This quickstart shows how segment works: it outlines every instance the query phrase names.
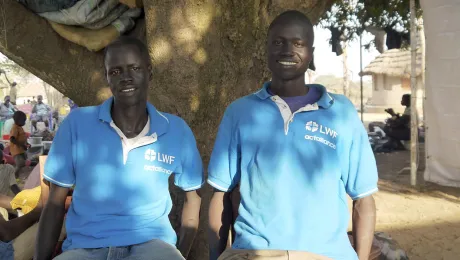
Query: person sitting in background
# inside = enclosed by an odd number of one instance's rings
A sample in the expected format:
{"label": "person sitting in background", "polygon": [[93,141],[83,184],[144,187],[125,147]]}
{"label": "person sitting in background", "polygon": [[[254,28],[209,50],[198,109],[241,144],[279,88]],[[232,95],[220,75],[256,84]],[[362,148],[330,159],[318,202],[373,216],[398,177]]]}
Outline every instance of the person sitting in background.
{"label": "person sitting in background", "polygon": [[18,178],[20,170],[25,166],[26,160],[26,152],[28,148],[27,138],[23,126],[25,125],[26,117],[25,113],[21,111],[16,111],[13,116],[14,124],[11,130],[10,135],[10,141],[11,143],[10,148],[10,152],[13,157],[15,161],[15,177]]}
{"label": "person sitting in background", "polygon": [[34,118],[32,121],[32,125],[35,130],[37,130],[37,123],[40,122],[44,122],[45,126],[48,127],[49,125],[49,115],[51,111],[51,109],[47,104],[43,103],[43,95],[38,95],[37,98],[38,103],[34,106],[32,110],[32,114],[34,114]]}
{"label": "person sitting in background", "polygon": [[390,148],[396,149],[400,149],[404,150],[405,148],[401,141],[406,141],[410,140],[411,129],[410,125],[411,119],[411,106],[410,108],[411,94],[406,94],[402,96],[401,105],[406,107],[402,115],[395,113],[392,108],[384,110],[392,116],[392,118],[388,120],[383,130],[389,139],[389,142],[385,144],[385,147]]}
{"label": "person sitting in background", "polygon": [[0,151],[0,194],[10,196],[18,194],[20,192],[20,188],[18,186],[15,175],[15,169],[12,165],[6,164],[5,164],[4,160],[3,151]]}
{"label": "person sitting in background", "polygon": [[18,111],[10,101],[11,99],[9,95],[6,95],[4,99],[4,104],[3,102],[0,106],[0,118],[2,121],[6,121],[8,119],[12,118],[15,111]]}

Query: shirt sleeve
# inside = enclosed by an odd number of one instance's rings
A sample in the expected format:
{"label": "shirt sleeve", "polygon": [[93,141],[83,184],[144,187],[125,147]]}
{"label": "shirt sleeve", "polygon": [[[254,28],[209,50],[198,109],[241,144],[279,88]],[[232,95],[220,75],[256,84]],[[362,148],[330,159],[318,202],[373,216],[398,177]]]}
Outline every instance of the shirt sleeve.
{"label": "shirt sleeve", "polygon": [[178,171],[175,172],[175,185],[181,188],[182,190],[187,191],[197,190],[197,189],[201,188],[204,183],[203,169],[202,160],[196,144],[196,141],[192,131],[188,125],[184,121],[184,132],[182,145],[181,164]]}
{"label": "shirt sleeve", "polygon": [[356,126],[353,132],[353,137],[350,152],[349,165],[348,172],[345,171],[345,176],[342,177],[345,184],[346,191],[351,198],[355,200],[368,196],[378,191],[378,175],[376,161],[368,139],[368,135],[362,123],[357,118]]}
{"label": "shirt sleeve", "polygon": [[75,183],[75,176],[73,160],[73,152],[72,129],[71,114],[61,124],[54,138],[45,164],[44,173],[44,179],[52,183],[62,187],[72,187]]}
{"label": "shirt sleeve", "polygon": [[232,117],[229,109],[227,109],[220,124],[208,168],[208,178],[207,182],[216,189],[226,192],[231,190],[238,184],[240,177],[238,144],[236,138],[234,138],[235,134],[234,130]]}

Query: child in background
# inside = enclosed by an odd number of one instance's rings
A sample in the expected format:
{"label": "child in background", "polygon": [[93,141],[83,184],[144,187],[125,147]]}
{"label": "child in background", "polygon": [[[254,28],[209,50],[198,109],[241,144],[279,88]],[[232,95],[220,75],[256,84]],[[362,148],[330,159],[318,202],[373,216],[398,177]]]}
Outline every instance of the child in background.
{"label": "child in background", "polygon": [[10,132],[10,141],[11,143],[10,148],[10,152],[13,157],[15,161],[15,177],[18,178],[19,172],[25,165],[26,161],[26,151],[28,147],[27,138],[23,126],[25,125],[26,117],[25,113],[21,111],[16,111],[13,116],[14,124]]}

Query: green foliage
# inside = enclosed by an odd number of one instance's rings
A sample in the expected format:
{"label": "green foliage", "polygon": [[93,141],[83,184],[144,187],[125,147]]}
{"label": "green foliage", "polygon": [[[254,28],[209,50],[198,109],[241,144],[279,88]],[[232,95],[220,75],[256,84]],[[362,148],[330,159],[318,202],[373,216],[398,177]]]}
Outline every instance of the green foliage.
{"label": "green foliage", "polygon": [[[338,28],[346,41],[356,39],[366,27],[371,26],[381,28],[390,28],[399,32],[408,33],[410,30],[410,0],[337,0],[332,6],[322,17],[320,21],[320,25],[325,28]],[[419,0],[415,0],[416,4],[417,17],[421,17],[422,13]]]}

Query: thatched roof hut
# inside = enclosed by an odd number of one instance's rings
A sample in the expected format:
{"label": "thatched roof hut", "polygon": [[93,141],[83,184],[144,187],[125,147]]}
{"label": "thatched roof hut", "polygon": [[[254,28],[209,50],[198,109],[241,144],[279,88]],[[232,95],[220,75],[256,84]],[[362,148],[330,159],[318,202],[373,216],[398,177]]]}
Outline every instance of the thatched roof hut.
{"label": "thatched roof hut", "polygon": [[[410,49],[393,49],[384,52],[380,55],[365,68],[361,74],[362,76],[371,75],[384,75],[401,78],[410,78],[411,70],[411,54]],[[420,76],[422,72],[422,55],[421,48],[417,48],[417,59],[416,75]]]}

